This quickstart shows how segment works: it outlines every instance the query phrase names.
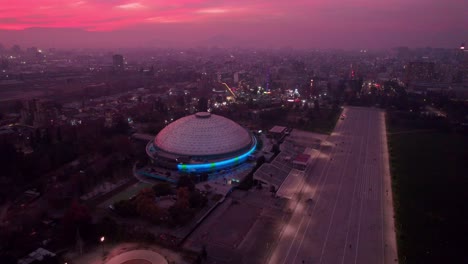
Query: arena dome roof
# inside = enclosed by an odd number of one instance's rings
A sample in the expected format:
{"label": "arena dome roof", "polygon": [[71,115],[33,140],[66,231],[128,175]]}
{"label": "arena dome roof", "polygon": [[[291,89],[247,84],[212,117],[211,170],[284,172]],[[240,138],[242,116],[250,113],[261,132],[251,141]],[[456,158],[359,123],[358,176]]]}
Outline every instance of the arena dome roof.
{"label": "arena dome roof", "polygon": [[170,124],[158,133],[154,141],[154,145],[158,148],[169,153],[186,156],[210,156],[223,155],[239,151],[244,149],[252,144],[252,137],[248,131],[233,121],[224,117],[206,112],[201,112],[188,116],[179,119]]}

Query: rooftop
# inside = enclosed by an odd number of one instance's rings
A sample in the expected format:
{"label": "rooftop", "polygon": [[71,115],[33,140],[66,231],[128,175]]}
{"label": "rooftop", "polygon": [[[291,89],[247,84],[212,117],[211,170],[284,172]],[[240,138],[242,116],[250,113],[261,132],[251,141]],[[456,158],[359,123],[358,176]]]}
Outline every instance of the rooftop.
{"label": "rooftop", "polygon": [[231,120],[224,117],[204,112],[199,113],[181,118],[168,125],[157,135],[154,141],[155,146],[169,153],[187,156],[206,156],[221,155],[239,151],[249,146],[252,142],[252,136],[247,130]]}

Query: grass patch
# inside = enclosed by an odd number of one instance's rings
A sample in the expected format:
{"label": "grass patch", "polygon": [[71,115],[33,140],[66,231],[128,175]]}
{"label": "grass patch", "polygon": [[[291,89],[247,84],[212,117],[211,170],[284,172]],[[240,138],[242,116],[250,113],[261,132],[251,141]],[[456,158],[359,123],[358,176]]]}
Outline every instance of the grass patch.
{"label": "grass patch", "polygon": [[[437,132],[423,132],[417,133],[389,134],[390,159],[392,172],[398,248],[400,263],[468,263],[468,259],[465,253],[468,230],[467,224],[468,210],[467,204],[468,200],[468,137],[460,134]],[[402,127],[390,124],[389,132],[414,129],[410,127]]]}

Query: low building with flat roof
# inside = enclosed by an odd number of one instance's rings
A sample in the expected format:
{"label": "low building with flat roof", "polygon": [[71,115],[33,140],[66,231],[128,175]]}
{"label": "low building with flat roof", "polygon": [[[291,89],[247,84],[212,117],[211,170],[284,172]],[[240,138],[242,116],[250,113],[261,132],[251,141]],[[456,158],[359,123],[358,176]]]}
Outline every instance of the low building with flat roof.
{"label": "low building with flat roof", "polygon": [[293,161],[293,167],[296,169],[301,170],[305,170],[306,167],[309,161],[311,156],[307,154],[303,153],[300,154],[299,153]]}
{"label": "low building with flat roof", "polygon": [[274,127],[269,130],[269,133],[274,139],[279,140],[285,136],[287,129],[287,127],[275,125]]}

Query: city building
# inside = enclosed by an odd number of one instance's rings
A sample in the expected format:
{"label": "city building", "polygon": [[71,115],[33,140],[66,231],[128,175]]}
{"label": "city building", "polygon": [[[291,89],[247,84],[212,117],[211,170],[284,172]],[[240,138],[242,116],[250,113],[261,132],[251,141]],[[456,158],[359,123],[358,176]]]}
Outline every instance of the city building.
{"label": "city building", "polygon": [[119,54],[115,54],[114,56],[113,54],[113,64],[114,70],[120,71],[124,69],[124,58],[123,56]]}
{"label": "city building", "polygon": [[277,126],[277,125],[275,126],[269,130],[270,136],[271,134],[274,139],[278,140],[282,139],[285,135],[287,130],[287,128],[283,126]]}
{"label": "city building", "polygon": [[153,141],[149,142],[146,148],[147,153],[155,165],[170,169],[186,172],[196,173],[201,172],[209,172],[236,166],[246,161],[255,150],[257,145],[257,140],[253,134],[235,122],[224,117],[205,112],[198,112],[198,113],[178,119],[160,131]]}
{"label": "city building", "polygon": [[430,82],[434,80],[435,76],[435,64],[434,62],[424,61],[413,61],[415,62],[410,62],[406,69],[406,82],[408,85],[417,82]]}

